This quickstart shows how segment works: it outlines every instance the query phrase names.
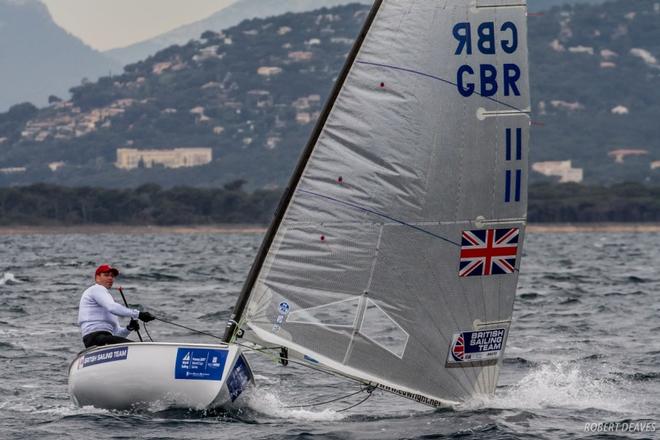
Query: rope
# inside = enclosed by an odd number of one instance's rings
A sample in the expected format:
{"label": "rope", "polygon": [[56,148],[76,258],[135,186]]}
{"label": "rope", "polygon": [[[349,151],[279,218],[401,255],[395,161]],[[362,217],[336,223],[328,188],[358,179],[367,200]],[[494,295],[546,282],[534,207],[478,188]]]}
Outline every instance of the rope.
{"label": "rope", "polygon": [[343,412],[356,407],[366,402],[373,394],[373,390],[374,387],[371,388],[373,389],[368,390],[367,389],[368,394],[365,398],[353,405],[342,409],[341,410],[337,410],[337,412]]}
{"label": "rope", "polygon": [[319,402],[310,401],[299,405],[284,406],[283,408],[299,408],[312,407],[319,406],[335,402],[342,399],[349,398],[366,390],[363,388],[357,391],[344,396],[343,396],[330,400]]}
{"label": "rope", "polygon": [[[288,359],[288,362],[297,365],[311,369],[315,371],[325,373],[325,374],[353,381],[368,387],[372,386],[370,383],[345,374],[340,372],[311,365],[308,363],[292,359]],[[243,348],[260,353],[277,363],[280,363],[281,356],[270,355],[270,354],[265,352],[265,350],[271,350],[275,348],[263,348],[261,349],[237,342],[233,342],[237,345]]]}
{"label": "rope", "polygon": [[[298,365],[331,375],[351,380],[366,386],[370,386],[369,383],[339,372],[327,370],[323,368],[313,366],[304,362],[292,359],[288,359],[289,362]],[[274,348],[270,348],[266,347],[261,349],[253,347],[249,345],[238,342],[234,342],[234,344],[248,350],[257,352],[279,363],[283,357],[278,355],[276,356],[266,353],[266,350],[278,349],[280,347]],[[155,319],[164,323],[179,327],[193,332],[212,337],[224,341],[222,337],[206,332],[202,331],[176,323],[160,318],[155,318]]]}
{"label": "rope", "polygon": [[223,340],[223,338],[214,334],[202,331],[189,327],[160,318],[155,317],[155,319],[164,323],[179,327],[196,333],[212,337],[221,340]]}
{"label": "rope", "polygon": [[150,334],[147,327],[146,322],[143,322],[143,327],[145,331],[151,342],[154,342],[153,339]]}

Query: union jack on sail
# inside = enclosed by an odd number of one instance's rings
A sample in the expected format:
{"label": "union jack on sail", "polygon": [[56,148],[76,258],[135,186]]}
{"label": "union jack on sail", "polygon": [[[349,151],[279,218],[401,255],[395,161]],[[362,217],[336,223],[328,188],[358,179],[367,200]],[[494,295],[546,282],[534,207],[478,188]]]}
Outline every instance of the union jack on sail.
{"label": "union jack on sail", "polygon": [[463,231],[460,256],[459,277],[484,276],[513,273],[515,270],[518,250],[519,228],[510,229],[496,229]]}
{"label": "union jack on sail", "polygon": [[464,358],[465,351],[463,334],[459,334],[452,347],[452,355],[456,361],[462,361]]}

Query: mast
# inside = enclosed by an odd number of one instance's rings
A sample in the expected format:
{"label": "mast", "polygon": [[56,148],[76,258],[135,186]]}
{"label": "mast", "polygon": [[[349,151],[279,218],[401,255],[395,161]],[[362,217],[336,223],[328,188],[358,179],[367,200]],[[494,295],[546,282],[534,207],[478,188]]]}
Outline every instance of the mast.
{"label": "mast", "polygon": [[264,262],[297,186],[301,178],[308,161],[322,132],[327,120],[366,37],[382,4],[383,0],[375,0],[368,17],[350,52],[321,115],[317,122],[310,138],[298,161],[297,165],[281,198],[273,218],[260,247],[254,262],[249,272],[232,314],[228,322],[223,339],[227,343],[232,341],[244,312],[254,285],[258,277]]}

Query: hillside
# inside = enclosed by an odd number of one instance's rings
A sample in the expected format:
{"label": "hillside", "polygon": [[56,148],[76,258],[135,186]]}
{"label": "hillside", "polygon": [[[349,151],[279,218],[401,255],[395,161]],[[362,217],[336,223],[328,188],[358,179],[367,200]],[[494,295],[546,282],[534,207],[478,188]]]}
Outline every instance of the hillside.
{"label": "hillside", "polygon": [[[338,6],[342,4],[355,3],[371,4],[373,0],[239,0],[233,4],[221,10],[202,20],[185,25],[145,41],[139,42],[126,47],[109,50],[103,53],[124,65],[139,61],[171,45],[187,43],[189,40],[198,38],[204,31],[209,30],[220,31],[236,25],[245,19],[262,18],[279,15],[289,12],[303,12],[326,7]],[[586,3],[601,3],[605,0],[528,0],[529,11],[540,11],[565,4]]]}
{"label": "hillside", "polygon": [[[236,25],[246,19],[279,15],[288,12],[303,12],[326,6],[333,6],[354,2],[369,4],[371,0],[239,0],[234,4],[202,20],[178,28],[146,41],[101,53],[94,50],[56,25],[43,5],[37,0],[0,0],[0,85],[0,111],[5,111],[13,104],[28,101],[40,106],[46,105],[49,95],[69,98],[68,89],[86,79],[93,80],[109,72],[120,73],[124,65],[142,60],[173,44],[186,44],[189,40],[198,38],[205,30],[221,30]],[[530,0],[530,10],[542,9],[563,2],[603,1],[599,0]]]}
{"label": "hillside", "polygon": [[[23,104],[0,116],[0,185],[25,184],[39,181],[71,185],[134,186],[151,181],[167,186],[182,184],[213,187],[238,179],[248,180],[250,187],[275,187],[284,184],[369,9],[364,5],[348,5],[331,9],[250,20],[223,32],[205,32],[201,39],[170,47],[141,62],[127,66],[124,73],[73,88],[73,98],[39,110]],[[651,170],[651,162],[660,160],[660,129],[654,122],[660,103],[659,71],[660,41],[660,7],[652,1],[621,0],[601,5],[564,6],[529,18],[533,108],[532,161],[572,161],[573,167],[584,168],[585,182],[659,181],[660,169]],[[214,157],[209,164],[192,168],[167,169],[162,167],[121,170],[114,167],[118,148],[161,149],[186,147],[211,148]],[[546,179],[539,174],[532,175],[538,180]]]}
{"label": "hillside", "polygon": [[29,101],[37,105],[46,105],[49,95],[56,95],[64,98],[68,97],[69,88],[80,83],[83,78],[94,79],[111,71],[117,72],[121,71],[121,66],[102,54],[87,46],[77,38],[69,34],[54,23],[46,7],[37,0],[0,0],[0,99],[0,111],[6,111],[10,106],[19,102]]}
{"label": "hillside", "polygon": [[660,169],[652,170],[650,165],[660,159],[660,129],[655,121],[660,110],[660,64],[657,59],[660,55],[660,3],[646,0],[619,0],[600,6],[579,5],[554,9],[541,16],[530,16],[530,57],[534,119],[544,125],[533,129],[534,160],[572,159],[573,165],[584,169],[586,181],[609,183],[627,180],[646,181],[660,179]]}
{"label": "hillside", "polygon": [[125,47],[113,49],[103,53],[125,65],[144,59],[162,49],[175,44],[184,44],[193,39],[197,39],[206,30],[220,31],[236,25],[246,19],[263,18],[280,15],[289,12],[302,12],[349,3],[371,3],[371,0],[238,0],[237,2],[221,10],[202,20],[185,25],[148,40]]}

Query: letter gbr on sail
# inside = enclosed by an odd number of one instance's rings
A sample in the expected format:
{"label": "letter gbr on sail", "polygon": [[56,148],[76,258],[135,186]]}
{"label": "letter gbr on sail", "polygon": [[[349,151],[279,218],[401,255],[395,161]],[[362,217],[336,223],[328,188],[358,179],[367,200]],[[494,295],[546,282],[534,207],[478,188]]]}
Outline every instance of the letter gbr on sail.
{"label": "letter gbr on sail", "polygon": [[[305,153],[248,279],[234,319],[257,341],[281,345],[320,364],[420,402],[435,405],[456,403],[476,394],[494,392],[512,313],[526,219],[529,130],[529,86],[527,56],[526,0],[385,0],[376,2]],[[231,324],[227,339],[233,338],[236,326]]]}

